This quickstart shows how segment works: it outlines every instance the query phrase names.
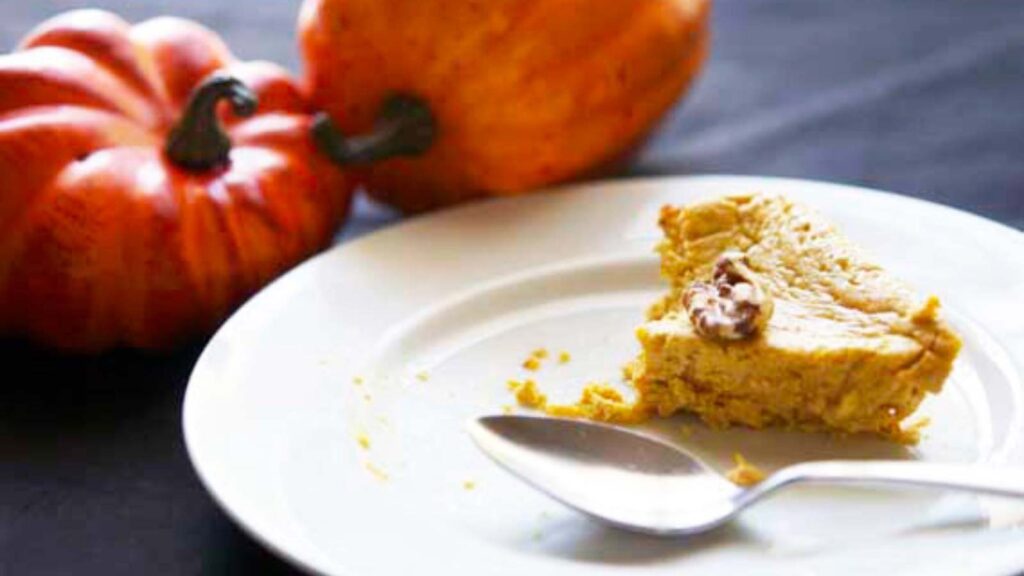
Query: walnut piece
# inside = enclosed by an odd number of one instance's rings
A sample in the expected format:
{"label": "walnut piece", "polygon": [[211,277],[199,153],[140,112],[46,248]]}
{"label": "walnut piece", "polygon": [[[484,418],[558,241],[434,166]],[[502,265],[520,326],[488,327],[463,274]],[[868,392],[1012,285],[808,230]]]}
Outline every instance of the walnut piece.
{"label": "walnut piece", "polygon": [[684,293],[682,300],[695,331],[701,336],[715,340],[732,341],[750,338],[764,329],[774,310],[773,301],[760,285],[757,276],[750,268],[745,256],[738,252],[726,252],[719,256],[714,266],[712,282],[693,282]]}

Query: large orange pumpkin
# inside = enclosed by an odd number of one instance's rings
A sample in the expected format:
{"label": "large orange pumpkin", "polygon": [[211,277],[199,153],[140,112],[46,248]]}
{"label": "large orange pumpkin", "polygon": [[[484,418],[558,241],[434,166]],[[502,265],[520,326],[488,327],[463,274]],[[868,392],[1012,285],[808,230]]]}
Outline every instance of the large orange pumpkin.
{"label": "large orange pumpkin", "polygon": [[351,187],[346,177],[314,151],[306,102],[292,78],[272,64],[237,62],[215,34],[192,22],[162,17],[131,26],[110,13],[76,10],[44,23],[26,38],[17,52],[0,57],[0,334],[23,336],[64,348],[93,351],[121,345],[159,349],[210,329],[247,295],[304,257],[327,244],[348,207]]}
{"label": "large orange pumpkin", "polygon": [[359,174],[373,196],[407,211],[422,211],[476,197],[516,193],[579,176],[617,160],[639,142],[694,79],[707,52],[709,0],[305,0],[299,26],[306,76],[314,103],[329,113],[331,121],[319,121],[316,132],[324,150],[343,164],[358,164],[392,156],[400,157],[361,168]]}

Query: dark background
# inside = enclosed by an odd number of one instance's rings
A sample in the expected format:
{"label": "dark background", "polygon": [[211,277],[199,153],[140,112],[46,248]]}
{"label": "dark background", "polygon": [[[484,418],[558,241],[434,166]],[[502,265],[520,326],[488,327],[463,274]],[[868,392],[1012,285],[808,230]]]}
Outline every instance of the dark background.
{"label": "dark background", "polygon": [[[742,173],[804,177],[867,185],[963,208],[1024,229],[1024,5],[1018,0],[716,0],[713,57],[700,82],[628,170],[628,174]],[[0,342],[0,575],[67,574],[288,574],[292,571],[239,532],[214,505],[196,480],[184,451],[178,418],[185,384],[202,342],[168,357],[119,353],[91,359],[63,357],[17,342]],[[298,0],[124,0],[62,1],[0,0],[0,46],[9,50],[35,22],[66,9],[91,5],[111,9],[133,21],[167,12],[194,18],[219,31],[240,57],[272,59],[299,70],[294,31]],[[394,215],[361,202],[339,241],[395,221]],[[927,222],[906,223],[927,235]]]}

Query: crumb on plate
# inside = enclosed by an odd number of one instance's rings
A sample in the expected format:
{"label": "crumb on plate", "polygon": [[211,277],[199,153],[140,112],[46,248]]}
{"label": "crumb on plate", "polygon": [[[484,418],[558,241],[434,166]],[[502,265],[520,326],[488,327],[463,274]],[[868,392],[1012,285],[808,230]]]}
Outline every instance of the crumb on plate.
{"label": "crumb on plate", "polygon": [[420,371],[415,375],[418,380],[422,382],[425,382],[429,380],[429,373],[426,371]]}
{"label": "crumb on plate", "polygon": [[476,486],[476,482],[471,480],[467,480],[463,482],[463,489],[467,491],[475,490]]}
{"label": "crumb on plate", "polygon": [[926,416],[922,416],[904,428],[903,433],[909,443],[914,444],[919,441],[923,429],[931,424],[931,418]]}
{"label": "crumb on plate", "polygon": [[571,357],[570,353],[566,351],[559,352],[558,361],[561,364],[566,364],[571,361]]}
{"label": "crumb on plate", "polygon": [[509,390],[513,392],[519,405],[524,407],[544,410],[547,406],[547,397],[541,393],[534,380],[528,379],[523,381],[509,380],[507,384]]}
{"label": "crumb on plate", "polygon": [[364,467],[378,480],[383,482],[389,480],[389,475],[384,471],[380,468],[371,462],[367,462]]}
{"label": "crumb on plate", "polygon": [[360,447],[365,450],[369,450],[371,445],[370,440],[368,436],[365,432],[361,432],[356,435],[356,440]]}
{"label": "crumb on plate", "polygon": [[541,361],[547,358],[550,354],[546,348],[537,348],[531,352],[527,358],[522,363],[522,367],[527,370],[536,371],[540,369],[542,363]]}
{"label": "crumb on plate", "polygon": [[726,473],[727,479],[740,486],[747,487],[760,483],[765,477],[765,473],[757,467],[747,461],[745,457],[739,453],[734,453],[733,458],[736,465]]}

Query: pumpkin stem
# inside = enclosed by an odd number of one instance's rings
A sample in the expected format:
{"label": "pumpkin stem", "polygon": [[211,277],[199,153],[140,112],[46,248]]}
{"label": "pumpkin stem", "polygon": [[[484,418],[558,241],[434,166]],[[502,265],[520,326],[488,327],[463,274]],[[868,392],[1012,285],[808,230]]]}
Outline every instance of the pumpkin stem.
{"label": "pumpkin stem", "polygon": [[180,119],[170,132],[165,147],[166,156],[176,165],[187,170],[204,171],[223,166],[229,162],[231,141],[221,125],[217,115],[217,105],[223,99],[229,99],[235,114],[241,117],[251,116],[257,108],[257,99],[254,93],[238,79],[223,73],[215,72],[194,89]]}
{"label": "pumpkin stem", "polygon": [[408,94],[394,94],[386,99],[379,112],[374,128],[367,134],[348,137],[340,132],[326,113],[318,113],[312,123],[312,134],[319,149],[338,164],[345,165],[371,163],[398,156],[416,156],[428,150],[436,138],[437,129],[433,114],[424,99]]}

